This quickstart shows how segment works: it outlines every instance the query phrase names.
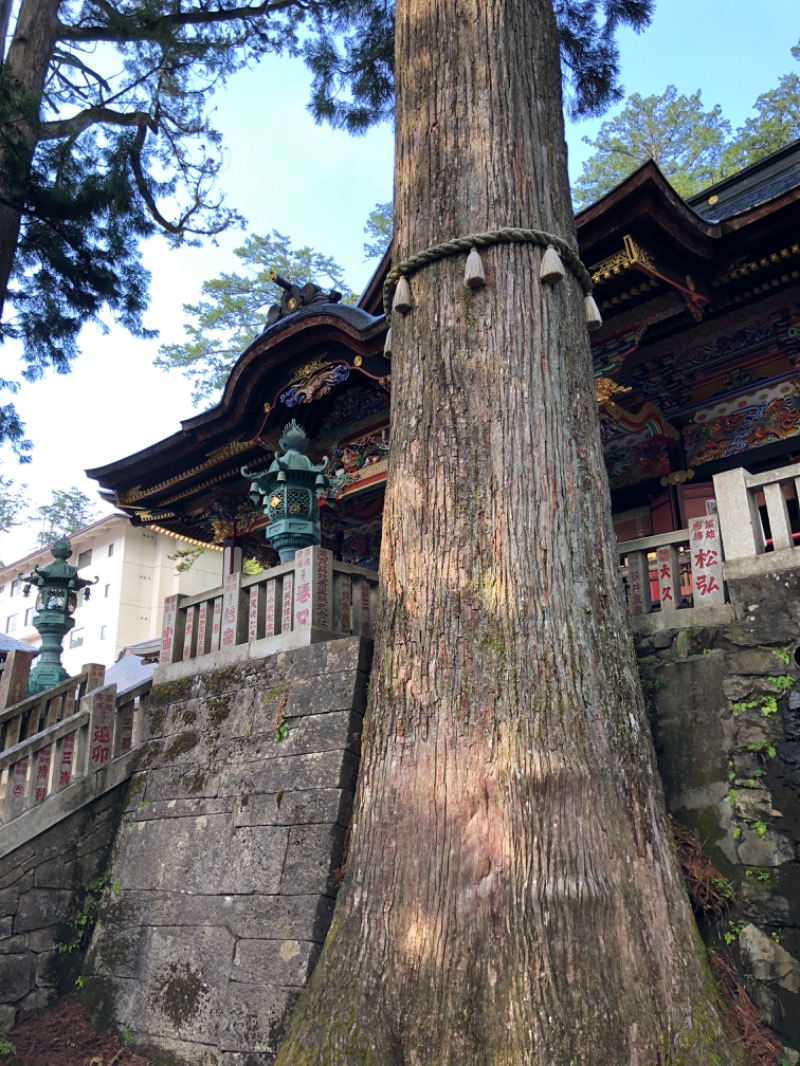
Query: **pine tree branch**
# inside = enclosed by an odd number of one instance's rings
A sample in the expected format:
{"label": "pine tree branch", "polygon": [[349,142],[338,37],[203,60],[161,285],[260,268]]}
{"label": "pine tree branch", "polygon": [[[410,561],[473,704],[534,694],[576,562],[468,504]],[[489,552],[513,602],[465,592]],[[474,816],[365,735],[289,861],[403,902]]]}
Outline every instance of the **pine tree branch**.
{"label": "pine tree branch", "polygon": [[301,0],[264,0],[261,4],[224,10],[219,9],[176,12],[139,22],[125,27],[119,13],[109,4],[96,0],[96,5],[106,12],[111,23],[112,13],[117,26],[104,25],[60,26],[58,39],[64,41],[106,41],[119,42],[153,40],[161,39],[165,29],[228,23],[239,20],[249,20],[260,16],[273,14],[295,7],[307,8],[312,5]]}
{"label": "pine tree branch", "polygon": [[144,131],[147,128],[154,129],[154,120],[147,112],[122,113],[105,107],[90,107],[69,118],[42,123],[38,132],[40,141],[44,141],[77,136],[90,126],[97,124],[105,124],[126,127],[138,127]]}

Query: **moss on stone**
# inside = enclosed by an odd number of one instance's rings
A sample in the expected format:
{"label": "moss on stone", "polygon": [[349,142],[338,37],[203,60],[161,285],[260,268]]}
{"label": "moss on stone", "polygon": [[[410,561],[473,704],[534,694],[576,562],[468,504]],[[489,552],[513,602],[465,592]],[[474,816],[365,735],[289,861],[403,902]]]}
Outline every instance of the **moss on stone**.
{"label": "moss on stone", "polygon": [[194,795],[202,791],[205,785],[207,778],[207,770],[198,768],[185,775],[183,781],[189,793]]}
{"label": "moss on stone", "polygon": [[116,991],[113,981],[109,978],[96,976],[92,976],[85,979],[80,994],[81,1001],[94,1028],[103,1031],[112,1027],[116,1020]]}
{"label": "moss on stone", "polygon": [[180,713],[179,716],[185,725],[191,725],[197,720],[197,712],[195,708],[186,706]]}
{"label": "moss on stone", "polygon": [[150,767],[161,752],[162,744],[157,741],[151,741],[142,745],[135,754],[132,765],[132,772],[145,770]]}
{"label": "moss on stone", "polygon": [[210,672],[211,673],[203,676],[202,681],[206,694],[212,696],[216,696],[229,689],[237,687],[238,677],[238,669],[235,667],[229,667]]}
{"label": "moss on stone", "polygon": [[229,716],[231,713],[230,695],[215,697],[207,699],[208,717],[209,725],[214,728],[218,728]]}
{"label": "moss on stone", "polygon": [[162,734],[166,723],[167,715],[167,708],[159,708],[157,709],[151,709],[149,715],[149,727],[151,734]]}
{"label": "moss on stone", "polygon": [[169,761],[173,761],[179,756],[188,752],[195,748],[199,742],[199,736],[197,732],[193,731],[187,731],[176,736],[164,751],[164,758]]}
{"label": "moss on stone", "polygon": [[163,703],[172,703],[186,698],[191,694],[192,682],[192,677],[185,677],[164,682],[158,685],[154,685],[151,691],[151,701]]}
{"label": "moss on stone", "polygon": [[171,963],[167,974],[158,982],[158,1005],[163,1014],[169,1019],[176,1028],[180,1027],[188,1020],[194,1017],[199,1008],[201,996],[208,991],[199,972],[192,970],[188,963],[179,964]]}

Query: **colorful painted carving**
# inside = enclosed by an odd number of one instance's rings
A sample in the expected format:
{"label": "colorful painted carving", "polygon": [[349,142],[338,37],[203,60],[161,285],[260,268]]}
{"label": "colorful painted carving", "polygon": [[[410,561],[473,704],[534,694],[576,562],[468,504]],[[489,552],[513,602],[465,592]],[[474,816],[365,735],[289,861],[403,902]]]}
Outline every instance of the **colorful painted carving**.
{"label": "colorful painted carving", "polygon": [[683,431],[684,444],[688,461],[694,466],[792,437],[800,433],[800,395],[794,393],[750,404],[735,412],[703,422],[688,424]]}
{"label": "colorful painted carving", "polygon": [[606,455],[606,461],[611,489],[622,487],[668,474],[670,469],[668,442],[664,437],[659,438],[649,438],[628,447],[619,447]]}
{"label": "colorful painted carving", "polygon": [[337,402],[335,406],[325,417],[318,431],[318,439],[323,438],[334,429],[349,422],[357,423],[371,415],[389,410],[390,399],[387,391],[375,386],[351,386]]}
{"label": "colorful painted carving", "polygon": [[322,365],[307,376],[301,379],[280,394],[279,399],[285,406],[292,407],[313,402],[330,393],[333,387],[347,380],[350,373],[350,366],[344,362],[336,362]]}
{"label": "colorful painted carving", "polygon": [[368,435],[357,440],[349,442],[341,448],[334,449],[327,473],[330,483],[339,497],[344,488],[384,468],[389,448],[387,439]]}

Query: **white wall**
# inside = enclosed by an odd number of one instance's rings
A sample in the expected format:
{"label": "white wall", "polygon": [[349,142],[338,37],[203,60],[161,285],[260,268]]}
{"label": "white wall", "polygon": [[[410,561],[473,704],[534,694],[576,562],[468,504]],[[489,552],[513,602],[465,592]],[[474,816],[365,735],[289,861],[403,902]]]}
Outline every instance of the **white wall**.
{"label": "white wall", "polygon": [[[91,587],[89,601],[80,600],[74,616],[75,626],[66,638],[62,662],[71,674],[77,673],[84,664],[95,661],[110,667],[124,646],[160,636],[164,597],[175,593],[194,594],[221,585],[222,552],[205,551],[185,574],[176,574],[174,561],[168,557],[185,544],[162,534],[132,526],[124,517],[108,516],[72,536],[73,555],[68,562],[78,567],[80,557],[91,551],[91,558],[79,570],[80,577],[98,581]],[[34,614],[35,590],[25,599],[19,574],[28,575],[35,566],[43,567],[53,560],[48,550],[34,553],[0,570],[0,630],[36,646],[41,642],[37,631],[24,620]]]}

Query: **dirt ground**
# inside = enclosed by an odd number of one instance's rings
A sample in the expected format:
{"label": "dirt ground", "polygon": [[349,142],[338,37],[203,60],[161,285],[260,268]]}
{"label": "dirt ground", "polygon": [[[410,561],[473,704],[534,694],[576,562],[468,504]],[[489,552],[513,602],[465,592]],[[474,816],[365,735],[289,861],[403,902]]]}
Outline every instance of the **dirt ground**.
{"label": "dirt ground", "polygon": [[59,1001],[44,1014],[27,1020],[10,1031],[6,1039],[16,1047],[14,1053],[0,1057],[1,1066],[149,1066],[148,1061],[125,1048],[114,1032],[99,1033],[93,1028],[76,994],[72,993]]}

